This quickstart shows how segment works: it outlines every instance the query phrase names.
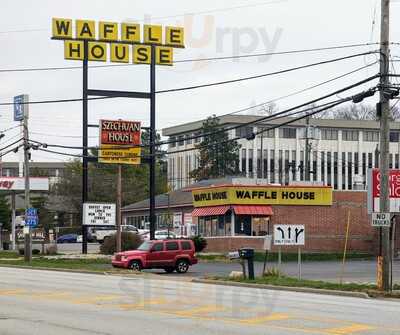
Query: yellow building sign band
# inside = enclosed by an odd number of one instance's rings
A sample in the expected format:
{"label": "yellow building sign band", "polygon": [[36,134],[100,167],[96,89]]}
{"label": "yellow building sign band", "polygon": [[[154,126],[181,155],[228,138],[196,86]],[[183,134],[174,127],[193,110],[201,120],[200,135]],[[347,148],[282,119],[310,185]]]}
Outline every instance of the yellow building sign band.
{"label": "yellow building sign band", "polygon": [[139,165],[141,162],[140,154],[141,155],[141,147],[134,147],[125,149],[121,149],[121,146],[106,145],[102,145],[99,151],[99,155],[98,162],[101,163],[118,164],[122,164]]}
{"label": "yellow building sign band", "polygon": [[253,205],[303,205],[326,206],[332,205],[332,188],[328,187],[285,187],[267,186],[263,187],[241,186],[234,186],[232,187],[221,187],[197,189],[192,191],[193,199],[193,203],[195,207],[213,206],[234,204]]}

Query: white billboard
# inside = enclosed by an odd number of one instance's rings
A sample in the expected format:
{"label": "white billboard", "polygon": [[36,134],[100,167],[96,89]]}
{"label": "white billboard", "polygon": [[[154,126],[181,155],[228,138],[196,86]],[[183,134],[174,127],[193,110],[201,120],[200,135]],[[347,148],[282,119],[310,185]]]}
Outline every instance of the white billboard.
{"label": "white billboard", "polygon": [[83,203],[83,225],[92,226],[116,226],[116,205],[112,203]]}

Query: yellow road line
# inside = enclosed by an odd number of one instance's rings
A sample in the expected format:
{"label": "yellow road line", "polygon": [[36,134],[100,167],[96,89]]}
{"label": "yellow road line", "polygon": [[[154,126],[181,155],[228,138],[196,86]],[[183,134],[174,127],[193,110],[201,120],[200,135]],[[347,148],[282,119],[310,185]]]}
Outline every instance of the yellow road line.
{"label": "yellow road line", "polygon": [[26,292],[26,290],[22,289],[10,289],[6,290],[0,290],[0,296],[11,296],[25,294]]}
{"label": "yellow road line", "polygon": [[242,319],[241,318],[240,323],[251,324],[258,324],[270,321],[273,321],[286,320],[290,318],[288,314],[280,313],[273,313],[273,314],[256,317],[247,319]]}
{"label": "yellow road line", "polygon": [[324,332],[334,335],[342,335],[353,334],[357,332],[360,332],[367,331],[375,329],[375,327],[363,324],[352,324],[352,325],[344,327],[337,328],[325,329]]}
{"label": "yellow road line", "polygon": [[223,306],[211,305],[205,305],[195,308],[194,308],[187,310],[176,311],[172,312],[173,314],[181,316],[192,316],[200,314],[205,314],[223,311],[227,309],[227,308]]}
{"label": "yellow road line", "polygon": [[122,297],[118,295],[106,295],[104,296],[97,296],[84,298],[80,299],[76,299],[70,300],[69,301],[75,304],[95,304],[98,302],[110,301],[114,300],[119,299]]}
{"label": "yellow road line", "polygon": [[137,303],[127,304],[109,305],[110,306],[116,306],[124,310],[133,310],[141,308],[142,309],[148,305],[155,305],[162,304],[166,304],[168,301],[164,299],[155,299],[151,300],[145,300],[141,302]]}

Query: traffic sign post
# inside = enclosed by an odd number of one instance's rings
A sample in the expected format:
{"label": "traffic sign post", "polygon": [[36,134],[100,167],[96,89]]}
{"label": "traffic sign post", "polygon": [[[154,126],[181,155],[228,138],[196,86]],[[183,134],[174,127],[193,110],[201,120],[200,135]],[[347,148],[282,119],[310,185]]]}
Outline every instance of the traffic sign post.
{"label": "traffic sign post", "polygon": [[390,227],[391,225],[391,213],[372,213],[371,218],[371,223],[373,227]]}
{"label": "traffic sign post", "polygon": [[280,270],[281,262],[281,245],[290,246],[298,246],[298,279],[301,280],[301,246],[305,245],[305,225],[274,225],[274,244],[279,246],[278,265]]}

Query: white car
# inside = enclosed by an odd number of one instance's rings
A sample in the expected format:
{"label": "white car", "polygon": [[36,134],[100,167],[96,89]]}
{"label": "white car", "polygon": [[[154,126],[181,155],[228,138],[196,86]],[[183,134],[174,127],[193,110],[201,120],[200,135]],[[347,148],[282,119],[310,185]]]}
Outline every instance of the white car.
{"label": "white car", "polygon": [[83,236],[82,235],[78,235],[77,237],[77,241],[76,239],[77,243],[82,243],[83,241]]}
{"label": "white car", "polygon": [[[177,237],[177,235],[172,231],[163,230],[159,231],[156,231],[155,234],[155,239],[159,240],[166,239],[176,239]],[[144,241],[146,241],[150,239],[150,232],[146,232],[141,235],[142,236]]]}
{"label": "white car", "polygon": [[[109,227],[101,229],[96,230],[95,234],[94,235],[99,243],[103,243],[105,239],[106,239],[112,235],[116,234],[116,227]],[[138,233],[138,229],[134,226],[130,225],[121,225],[121,231],[124,232]]]}

